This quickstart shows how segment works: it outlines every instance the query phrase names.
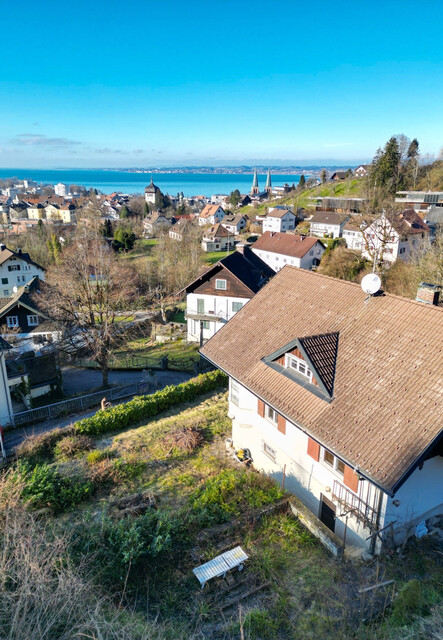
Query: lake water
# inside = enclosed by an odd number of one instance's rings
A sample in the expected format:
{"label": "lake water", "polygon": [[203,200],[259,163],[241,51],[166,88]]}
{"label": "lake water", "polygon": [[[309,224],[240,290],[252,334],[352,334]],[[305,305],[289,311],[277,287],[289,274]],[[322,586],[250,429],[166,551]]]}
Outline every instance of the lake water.
{"label": "lake water", "polygon": [[[63,183],[80,185],[88,188],[95,188],[104,193],[120,192],[132,194],[140,194],[144,192],[144,188],[150,182],[151,174],[130,173],[121,171],[89,170],[51,170],[21,169],[0,169],[0,179],[15,177],[20,180],[31,179],[38,183],[49,184]],[[199,174],[177,173],[153,173],[154,183],[166,194],[175,195],[181,191],[186,196],[222,194],[228,194],[235,189],[239,189],[241,193],[249,193],[252,184],[253,174]],[[297,184],[300,179],[300,175],[272,174],[272,186],[282,186],[286,183],[291,184]],[[266,174],[259,174],[259,189],[264,189],[266,178]]]}

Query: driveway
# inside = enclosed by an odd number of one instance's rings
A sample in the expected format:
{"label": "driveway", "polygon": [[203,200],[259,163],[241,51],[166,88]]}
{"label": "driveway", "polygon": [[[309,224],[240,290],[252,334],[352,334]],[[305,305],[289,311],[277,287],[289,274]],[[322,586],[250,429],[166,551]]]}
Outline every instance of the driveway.
{"label": "driveway", "polygon": [[[67,367],[62,369],[63,389],[66,396],[92,393],[94,390],[98,390],[102,385],[102,376],[100,371],[93,369],[83,368]],[[140,370],[131,370],[127,371],[109,371],[109,385],[116,386],[140,382],[144,373]],[[178,384],[187,380],[195,375],[189,372],[169,371],[154,371],[157,377],[161,387],[172,384]]]}

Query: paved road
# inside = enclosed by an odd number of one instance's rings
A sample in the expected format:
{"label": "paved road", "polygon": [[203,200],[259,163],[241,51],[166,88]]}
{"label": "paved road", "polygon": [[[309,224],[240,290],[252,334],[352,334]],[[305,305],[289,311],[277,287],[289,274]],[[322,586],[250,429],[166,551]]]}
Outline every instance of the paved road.
{"label": "paved road", "polygon": [[[4,443],[7,455],[11,454],[16,447],[25,439],[30,436],[46,432],[58,427],[66,426],[80,419],[94,415],[98,408],[81,413],[77,413],[67,417],[50,420],[6,431],[4,435]],[[78,393],[82,391],[86,394],[101,384],[101,373],[94,370],[69,368],[63,370],[64,389],[65,393]],[[193,374],[185,372],[159,371],[156,373],[160,388],[173,384],[178,384],[192,378]],[[112,371],[110,375],[110,383],[122,385],[141,381],[142,371]],[[122,402],[117,402],[114,404],[121,404],[126,402],[131,398],[127,398]]]}

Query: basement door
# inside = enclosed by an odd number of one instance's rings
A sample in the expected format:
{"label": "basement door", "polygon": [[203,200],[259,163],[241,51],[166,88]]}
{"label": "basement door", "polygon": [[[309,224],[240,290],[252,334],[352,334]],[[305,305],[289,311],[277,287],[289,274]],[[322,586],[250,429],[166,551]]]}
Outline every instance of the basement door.
{"label": "basement door", "polygon": [[320,510],[320,519],[333,533],[335,530],[335,514],[336,512],[335,505],[328,499],[325,496],[321,495]]}

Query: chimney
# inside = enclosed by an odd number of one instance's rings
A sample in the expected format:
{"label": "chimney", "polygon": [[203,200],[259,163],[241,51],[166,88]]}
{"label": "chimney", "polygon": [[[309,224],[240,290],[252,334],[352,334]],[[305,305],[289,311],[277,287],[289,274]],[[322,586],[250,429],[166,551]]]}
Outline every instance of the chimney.
{"label": "chimney", "polygon": [[425,304],[438,305],[441,292],[441,286],[428,283],[422,281],[419,285],[416,296],[416,300]]}
{"label": "chimney", "polygon": [[17,252],[18,254],[22,254],[22,249],[20,248],[18,248]]}
{"label": "chimney", "polygon": [[4,244],[0,244],[0,251],[2,251],[6,249],[6,245]]}
{"label": "chimney", "polygon": [[236,246],[236,250],[243,255],[249,251],[251,245],[249,244],[251,243],[238,243]]}

